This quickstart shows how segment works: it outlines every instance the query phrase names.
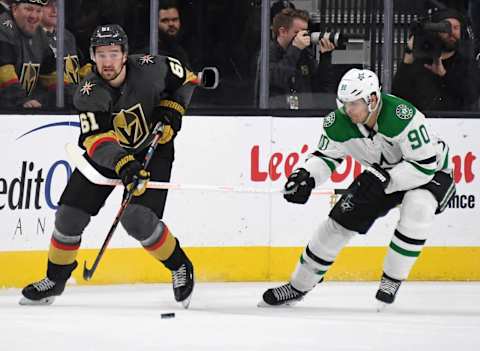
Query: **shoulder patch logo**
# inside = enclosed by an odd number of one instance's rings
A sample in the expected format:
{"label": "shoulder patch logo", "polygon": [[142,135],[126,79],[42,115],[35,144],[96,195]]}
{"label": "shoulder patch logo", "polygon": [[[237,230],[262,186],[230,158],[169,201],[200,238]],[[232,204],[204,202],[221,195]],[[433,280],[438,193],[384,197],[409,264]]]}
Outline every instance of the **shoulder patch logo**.
{"label": "shoulder patch logo", "polygon": [[154,57],[148,53],[140,58],[139,59],[140,64],[143,65],[154,64]]}
{"label": "shoulder patch logo", "polygon": [[327,128],[334,124],[335,120],[335,112],[330,112],[325,118],[324,116],[324,120],[323,127],[326,128]]}
{"label": "shoulder patch logo", "polygon": [[403,120],[407,120],[412,118],[414,114],[414,109],[404,104],[401,104],[397,106],[395,113],[397,117]]}
{"label": "shoulder patch logo", "polygon": [[84,95],[90,96],[91,93],[93,89],[93,87],[97,84],[93,83],[89,82],[91,81],[86,81],[80,90],[83,96]]}
{"label": "shoulder patch logo", "polygon": [[13,29],[13,22],[10,20],[9,19],[5,20],[2,24],[4,26],[10,29]]}

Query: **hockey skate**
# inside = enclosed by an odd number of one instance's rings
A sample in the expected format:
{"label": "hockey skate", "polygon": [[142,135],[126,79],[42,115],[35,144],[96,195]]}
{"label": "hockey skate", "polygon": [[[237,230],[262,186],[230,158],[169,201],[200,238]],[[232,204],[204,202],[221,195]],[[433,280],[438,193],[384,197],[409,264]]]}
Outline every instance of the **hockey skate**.
{"label": "hockey skate", "polygon": [[258,302],[258,307],[263,307],[286,306],[292,306],[303,299],[307,292],[302,292],[294,288],[291,283],[287,283],[278,287],[269,289],[263,294],[262,301]]}
{"label": "hockey skate", "polygon": [[51,305],[54,301],[56,296],[58,296],[62,294],[65,288],[66,282],[58,282],[52,281],[47,277],[39,281],[31,284],[22,289],[22,294],[23,296],[19,302],[20,305]]}
{"label": "hockey skate", "polygon": [[172,270],[172,280],[174,295],[176,301],[181,303],[186,310],[189,306],[194,286],[194,275],[193,266],[189,260],[188,261],[184,263],[176,270]]}
{"label": "hockey skate", "polygon": [[397,293],[402,281],[394,279],[390,277],[384,273],[381,280],[380,285],[375,297],[378,300],[377,311],[383,310],[388,305],[392,304],[394,301]]}
{"label": "hockey skate", "polygon": [[22,289],[22,294],[23,296],[19,302],[20,305],[51,305],[54,301],[56,296],[58,296],[62,294],[65,288],[66,283],[74,269],[77,267],[77,262],[67,265],[57,265],[49,261],[48,264],[47,276],[41,280],[28,285]]}

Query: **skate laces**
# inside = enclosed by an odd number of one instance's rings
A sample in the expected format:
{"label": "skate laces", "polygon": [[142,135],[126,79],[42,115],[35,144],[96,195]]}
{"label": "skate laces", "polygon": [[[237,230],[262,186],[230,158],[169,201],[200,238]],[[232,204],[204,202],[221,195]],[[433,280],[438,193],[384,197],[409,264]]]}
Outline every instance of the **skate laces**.
{"label": "skate laces", "polygon": [[187,268],[185,264],[182,264],[178,270],[172,271],[172,278],[173,286],[174,290],[176,288],[185,286],[187,281]]}
{"label": "skate laces", "polygon": [[32,284],[34,288],[38,291],[46,291],[55,287],[56,283],[48,278],[48,277],[45,278],[37,282]]}
{"label": "skate laces", "polygon": [[302,296],[302,294],[294,289],[291,285],[290,283],[272,289],[274,295],[278,301],[285,301],[293,299],[295,299]]}
{"label": "skate laces", "polygon": [[395,295],[401,283],[400,281],[397,282],[385,277],[382,277],[380,286],[380,290],[391,295]]}

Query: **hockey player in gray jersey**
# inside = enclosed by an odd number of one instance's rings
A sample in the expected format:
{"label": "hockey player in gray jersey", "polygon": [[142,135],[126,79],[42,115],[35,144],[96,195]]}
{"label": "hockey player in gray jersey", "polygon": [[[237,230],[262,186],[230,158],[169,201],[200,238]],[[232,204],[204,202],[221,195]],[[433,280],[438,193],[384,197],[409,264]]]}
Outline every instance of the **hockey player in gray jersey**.
{"label": "hockey player in gray jersey", "polygon": [[[149,179],[166,182],[170,180],[174,157],[174,141],[182,125],[182,118],[188,106],[194,87],[193,82],[196,76],[185,68],[177,59],[156,55],[128,55],[128,38],[122,27],[116,24],[98,25],[91,38],[90,52],[96,68],[77,88],[74,100],[80,119],[79,146],[85,149],[87,161],[98,171],[108,177],[120,178],[127,189],[134,189],[133,198],[119,220],[128,234],[137,240],[146,251],[171,272],[174,298],[188,309],[194,286],[194,266],[181,246],[178,238],[173,235],[163,218],[167,197],[167,190],[146,188]],[[115,187],[98,185],[89,181],[79,170],[75,168],[60,198],[48,255],[46,277],[25,287],[22,291],[23,297],[20,302],[24,305],[45,305],[53,303],[55,297],[63,293],[67,281],[77,266],[77,258],[83,232],[92,218],[97,215]],[[163,124],[163,131],[147,169],[142,162],[154,136],[154,128],[159,122]]]}
{"label": "hockey player in gray jersey", "polygon": [[304,250],[288,284],[266,290],[259,306],[290,305],[300,300],[319,283],[332,265],[341,250],[355,234],[366,234],[377,218],[384,216],[393,208],[400,204],[400,218],[392,237],[384,264],[383,274],[376,297],[381,305],[393,303],[402,281],[406,279],[431,232],[435,215],[442,212],[455,192],[455,185],[450,167],[448,146],[430,131],[425,116],[407,101],[394,96],[381,93],[377,76],[370,70],[351,69],[342,78],[338,86],[337,99],[338,109],[324,118],[323,131],[318,147],[288,178],[284,191],[284,198],[290,202],[300,204],[306,203],[313,189],[327,180],[346,155],[350,155],[366,168],[352,183],[330,212],[328,217],[314,232],[313,236]]}

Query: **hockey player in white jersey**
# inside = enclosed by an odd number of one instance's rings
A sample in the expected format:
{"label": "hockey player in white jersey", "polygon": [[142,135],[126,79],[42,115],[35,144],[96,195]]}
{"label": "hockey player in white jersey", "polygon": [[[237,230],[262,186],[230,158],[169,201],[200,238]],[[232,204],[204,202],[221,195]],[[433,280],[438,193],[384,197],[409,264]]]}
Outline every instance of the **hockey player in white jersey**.
{"label": "hockey player in white jersey", "polygon": [[369,70],[350,69],[342,78],[338,86],[337,99],[338,109],[324,118],[323,132],[316,150],[288,178],[284,191],[284,198],[289,202],[301,204],[306,203],[313,189],[327,180],[346,156],[350,155],[366,168],[353,182],[332,209],[328,217],[316,230],[303,252],[288,284],[266,290],[259,306],[290,305],[300,300],[319,283],[332,265],[341,250],[355,234],[366,234],[376,219],[385,215],[393,208],[400,204],[400,219],[394,231],[384,263],[383,274],[376,297],[380,304],[392,304],[402,281],[406,279],[431,232],[435,215],[442,212],[455,192],[455,184],[450,166],[448,145],[430,132],[425,116],[407,101],[391,95],[381,94],[377,75]]}

